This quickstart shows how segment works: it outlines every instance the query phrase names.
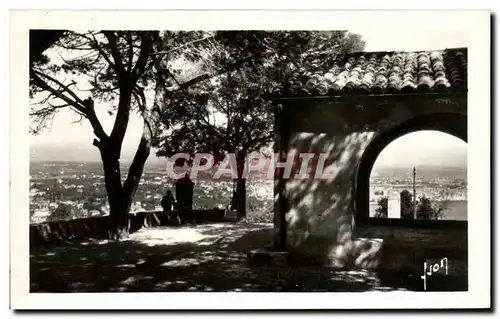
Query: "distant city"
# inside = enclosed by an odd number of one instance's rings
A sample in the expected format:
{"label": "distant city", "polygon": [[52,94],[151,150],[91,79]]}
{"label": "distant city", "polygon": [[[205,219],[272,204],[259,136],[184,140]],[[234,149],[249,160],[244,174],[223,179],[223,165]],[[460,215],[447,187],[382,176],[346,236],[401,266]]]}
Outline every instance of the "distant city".
{"label": "distant city", "polygon": [[[31,223],[38,223],[47,221],[58,207],[68,207],[72,212],[70,218],[79,218],[109,215],[109,205],[107,201],[102,166],[101,162],[42,162],[32,161],[30,167],[30,203]],[[161,210],[160,202],[167,189],[174,189],[173,181],[166,176],[164,162],[156,161],[146,166],[144,173],[134,199],[130,212]],[[198,209],[224,208],[230,203],[233,187],[233,182],[229,180],[219,180],[213,181],[199,180],[195,182],[193,208]],[[249,213],[266,211],[272,217],[273,181],[263,180],[248,180],[247,185],[247,208]],[[122,169],[123,179],[128,169],[126,165]]]}
{"label": "distant city", "polygon": [[[467,220],[467,172],[466,168],[452,167],[444,167],[424,166],[416,168],[416,195],[417,199],[422,196],[426,197],[434,203],[443,203],[445,207],[443,219],[458,220]],[[377,172],[372,172],[370,184],[370,216],[374,216],[378,205],[377,201],[391,193],[400,193],[404,190],[413,191],[413,186],[412,167],[400,168],[390,168],[378,169]]]}
{"label": "distant city", "polygon": [[[95,216],[105,216],[109,214],[109,205],[107,201],[101,162],[78,162],[32,161],[30,167],[30,212],[32,223],[40,223],[54,218],[54,211],[63,206],[72,211],[67,218],[79,218]],[[467,219],[467,177],[465,168],[445,168],[429,166],[417,168],[417,178],[416,183],[417,197],[424,195],[433,201],[447,201],[447,207],[444,218],[463,220]],[[147,165],[136,194],[130,212],[161,210],[160,202],[167,189],[173,189],[173,182],[165,175],[165,161],[152,161]],[[412,168],[383,168],[372,172],[371,180],[370,211],[372,217],[377,206],[377,199],[393,191],[412,190]],[[232,180],[197,180],[194,189],[194,209],[224,208],[229,205],[233,187]],[[264,222],[272,222],[273,200],[273,181],[249,179],[247,183],[247,205],[248,215],[258,214]],[[122,172],[128,172],[125,164]]]}

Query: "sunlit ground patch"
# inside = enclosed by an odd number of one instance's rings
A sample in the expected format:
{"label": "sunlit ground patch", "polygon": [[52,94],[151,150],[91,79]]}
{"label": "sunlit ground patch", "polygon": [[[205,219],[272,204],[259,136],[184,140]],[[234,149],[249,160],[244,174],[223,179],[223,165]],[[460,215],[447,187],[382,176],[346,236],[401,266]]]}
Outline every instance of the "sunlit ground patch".
{"label": "sunlit ground patch", "polygon": [[196,265],[216,260],[222,260],[222,258],[218,256],[212,256],[209,258],[204,257],[196,258],[185,258],[173,260],[164,263],[160,266],[167,267],[182,267]]}
{"label": "sunlit ground patch", "polygon": [[136,233],[130,235],[128,241],[136,241],[150,246],[163,245],[173,245],[181,243],[196,243],[204,240],[215,239],[221,235],[205,235],[203,234],[195,228],[168,228],[154,228],[142,229]]}

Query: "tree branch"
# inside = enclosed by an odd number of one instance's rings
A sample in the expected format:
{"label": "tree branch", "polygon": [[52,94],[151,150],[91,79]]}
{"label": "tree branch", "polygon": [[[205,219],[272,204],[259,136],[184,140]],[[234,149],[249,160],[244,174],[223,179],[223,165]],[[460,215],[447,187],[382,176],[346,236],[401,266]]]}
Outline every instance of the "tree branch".
{"label": "tree branch", "polygon": [[[34,70],[32,70],[32,78],[36,85],[43,89],[48,91],[57,98],[61,99],[67,103],[62,105],[56,106],[49,103],[49,104],[53,109],[62,107],[66,106],[70,106],[74,108],[80,115],[84,116],[88,119],[90,123],[93,128],[95,136],[102,140],[108,138],[107,134],[104,131],[101,124],[96,115],[94,108],[94,104],[93,99],[89,98],[83,101],[70,90],[59,81],[49,76]],[[73,100],[65,95],[64,93],[53,88],[40,78],[37,74],[40,74],[56,83],[61,86],[64,90],[66,92],[77,100]]]}
{"label": "tree branch", "polygon": [[153,43],[149,32],[141,33],[141,48],[140,53],[135,66],[133,69],[132,74],[133,80],[134,82],[141,76],[145,69],[148,61],[148,59],[153,50]]}
{"label": "tree branch", "polygon": [[131,33],[128,33],[128,39],[127,37],[128,45],[128,54],[129,52],[128,59],[128,65],[127,72],[130,73],[131,73],[132,69],[133,55],[134,51],[133,44],[133,38]]}
{"label": "tree branch", "polygon": [[161,51],[153,53],[151,54],[158,55],[163,55],[168,54],[175,51],[179,50],[194,43],[204,41],[215,37],[214,35],[203,38],[194,40],[186,43],[180,46],[170,50],[165,51]]}
{"label": "tree branch", "polygon": [[87,115],[87,117],[94,131],[94,135],[101,140],[105,140],[109,138],[107,134],[105,132],[95,112],[94,105],[94,101],[90,98],[89,98],[85,100]]}
{"label": "tree branch", "polygon": [[136,90],[135,93],[140,98],[143,110],[143,133],[137,150],[131,165],[126,179],[124,183],[124,191],[127,196],[133,196],[137,188],[137,186],[142,175],[145,163],[150,153],[152,142],[156,137],[158,131],[160,116],[160,111],[158,106],[154,106],[152,111],[149,115],[147,114],[146,101],[144,94],[142,90]]}
{"label": "tree branch", "polygon": [[132,95],[135,88],[136,82],[143,73],[149,57],[149,55],[152,50],[152,40],[147,32],[142,36],[141,51],[137,63],[133,70],[133,74],[126,73],[123,66],[120,53],[117,47],[117,40],[115,34],[109,31],[102,31],[109,40],[111,52],[117,69],[117,74],[119,78],[120,88],[119,101],[117,114],[113,128],[110,137],[116,145],[117,149],[121,151],[122,144],[127,128],[129,119]]}
{"label": "tree branch", "polygon": [[100,45],[95,37],[95,36],[93,33],[92,36],[93,39],[91,39],[87,37],[82,35],[82,36],[86,38],[90,41],[94,43],[95,47],[95,49],[97,49],[99,53],[106,61],[111,67],[117,71],[116,65],[113,63],[107,54]]}
{"label": "tree branch", "polygon": [[116,71],[119,76],[122,75],[122,76],[126,75],[126,71],[125,70],[120,52],[117,47],[117,39],[115,34],[111,31],[103,31],[103,33],[106,37],[108,40],[109,45],[114,62],[114,63],[111,64],[114,65]]}
{"label": "tree branch", "polygon": [[147,159],[149,157],[151,144],[151,138],[147,132],[146,134],[146,127],[144,127],[143,135],[140,142],[131,164],[128,172],[127,177],[123,185],[124,194],[127,198],[133,196],[136,190],[143,172],[144,166]]}
{"label": "tree branch", "polygon": [[[83,101],[73,92],[66,86],[59,81],[47,75],[32,69],[31,76],[36,85],[45,90],[49,91],[53,95],[61,99],[76,109],[81,113],[86,114]],[[61,87],[67,93],[71,95],[75,99],[73,100],[60,91],[53,88],[40,78],[41,76],[55,83]]]}
{"label": "tree branch", "polygon": [[132,92],[127,88],[120,88],[118,107],[118,110],[110,137],[116,145],[115,146],[121,151],[122,144],[127,128],[129,120],[130,111],[130,107]]}
{"label": "tree branch", "polygon": [[[206,129],[210,130],[211,131],[220,138],[222,138],[221,134],[205,119],[207,118],[201,117],[202,121],[203,119],[203,124],[202,122],[198,116],[195,116],[195,121],[199,124],[197,125],[204,126],[205,124]],[[182,92],[189,104],[193,107],[193,112],[196,108],[196,105],[192,101],[189,96],[189,95],[185,89],[182,89]],[[166,69],[165,69],[168,75],[173,78],[175,82],[179,85],[178,81],[175,77],[169,70],[167,67]]]}
{"label": "tree branch", "polygon": [[[62,108],[67,107],[72,105],[65,103],[67,104],[55,105],[54,105],[48,101],[47,100],[47,104],[54,109],[58,108]],[[77,112],[79,114],[83,114],[78,111]]]}

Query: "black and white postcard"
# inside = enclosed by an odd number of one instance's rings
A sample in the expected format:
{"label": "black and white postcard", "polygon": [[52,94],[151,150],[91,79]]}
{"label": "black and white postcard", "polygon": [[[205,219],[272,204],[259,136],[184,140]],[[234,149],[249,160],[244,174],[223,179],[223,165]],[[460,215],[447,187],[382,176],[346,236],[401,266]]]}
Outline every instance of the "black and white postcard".
{"label": "black and white postcard", "polygon": [[482,11],[34,11],[11,11],[10,85],[11,99],[11,308],[18,309],[363,309],[491,308],[490,231],[490,12]]}

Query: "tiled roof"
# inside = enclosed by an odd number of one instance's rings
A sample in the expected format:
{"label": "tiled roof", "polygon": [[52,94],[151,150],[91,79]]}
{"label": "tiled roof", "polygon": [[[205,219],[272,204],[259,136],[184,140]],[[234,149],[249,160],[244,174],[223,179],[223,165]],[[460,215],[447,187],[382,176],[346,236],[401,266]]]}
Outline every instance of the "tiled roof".
{"label": "tiled roof", "polygon": [[467,48],[436,51],[404,52],[362,52],[349,55],[334,62],[332,67],[314,73],[300,68],[285,87],[276,87],[273,91],[273,96],[301,96],[353,94],[388,94],[430,92],[466,91],[467,87]]}

